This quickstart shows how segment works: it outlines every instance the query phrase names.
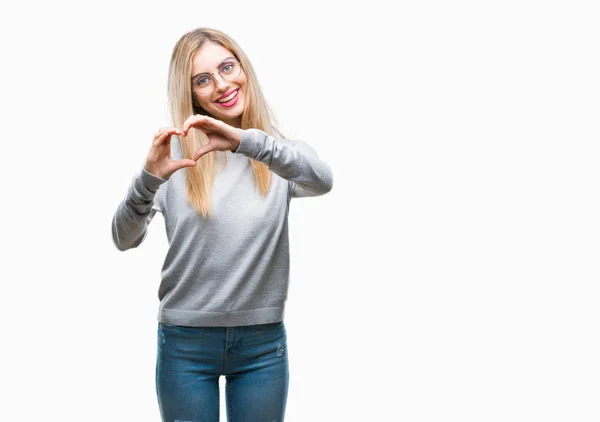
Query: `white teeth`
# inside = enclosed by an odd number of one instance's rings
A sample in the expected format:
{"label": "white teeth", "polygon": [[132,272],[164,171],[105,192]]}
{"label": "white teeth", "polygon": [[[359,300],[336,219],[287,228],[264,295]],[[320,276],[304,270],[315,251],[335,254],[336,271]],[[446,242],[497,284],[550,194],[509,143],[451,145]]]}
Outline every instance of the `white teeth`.
{"label": "white teeth", "polygon": [[217,102],[223,103],[229,101],[234,98],[237,94],[238,91],[236,90],[229,96],[220,100],[217,100]]}

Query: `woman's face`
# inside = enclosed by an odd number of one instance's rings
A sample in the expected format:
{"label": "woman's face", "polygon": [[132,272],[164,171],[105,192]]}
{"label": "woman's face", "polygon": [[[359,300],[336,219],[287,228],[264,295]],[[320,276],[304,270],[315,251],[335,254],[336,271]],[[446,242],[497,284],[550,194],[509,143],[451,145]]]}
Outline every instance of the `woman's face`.
{"label": "woman's face", "polygon": [[[221,120],[234,127],[241,127],[241,116],[244,110],[247,88],[247,79],[245,73],[242,69],[238,76],[233,77],[227,73],[231,67],[227,67],[227,62],[237,61],[232,52],[220,45],[206,41],[192,58],[192,88],[196,103],[214,118]],[[231,96],[235,96],[225,103],[217,101]],[[209,81],[208,86],[201,87]],[[219,69],[225,77],[220,74]],[[212,78],[208,75],[212,74]]]}

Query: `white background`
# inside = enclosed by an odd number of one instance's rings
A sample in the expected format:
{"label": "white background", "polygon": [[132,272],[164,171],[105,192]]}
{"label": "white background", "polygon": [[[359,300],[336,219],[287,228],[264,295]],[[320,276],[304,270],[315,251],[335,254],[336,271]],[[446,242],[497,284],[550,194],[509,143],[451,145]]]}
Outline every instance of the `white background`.
{"label": "white background", "polygon": [[162,216],[157,215],[142,246],[120,253],[111,242],[111,218],[136,172],[142,167],[155,130],[167,124],[166,91],[168,64],[174,44],[184,32],[201,25],[221,29],[237,40],[254,64],[260,82],[286,136],[307,141],[334,170],[334,189],[323,197],[294,199],[290,210],[291,282],[285,317],[291,378],[285,421],[600,421],[599,268],[598,117],[600,109],[599,16],[591,1],[426,1],[398,3],[394,9],[380,1],[348,3],[231,1],[149,2],[30,2],[1,6],[0,25],[2,44],[2,266],[0,386],[2,390],[2,421],[160,421],[155,386],[157,288],[167,243]]}

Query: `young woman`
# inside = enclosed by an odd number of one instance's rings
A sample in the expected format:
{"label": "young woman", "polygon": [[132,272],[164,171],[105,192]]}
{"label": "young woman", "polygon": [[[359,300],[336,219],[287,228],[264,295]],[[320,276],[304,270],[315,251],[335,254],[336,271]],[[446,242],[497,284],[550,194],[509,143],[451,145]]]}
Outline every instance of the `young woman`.
{"label": "young woman", "polygon": [[228,421],[283,421],[289,381],[286,336],[283,320],[289,280],[288,210],[291,198],[323,195],[332,189],[333,171],[306,142],[287,140],[278,132],[249,59],[237,43],[221,31],[201,27],[184,34],[176,44],[171,58],[168,88],[172,126],[160,129],[155,136],[144,166],[135,176],[112,221],[112,235],[116,247],[123,251],[141,245],[156,211],[164,216],[169,247],[162,269],[159,291],[156,380],[158,402],[163,421],[219,421],[219,376],[226,376],[226,402]]}

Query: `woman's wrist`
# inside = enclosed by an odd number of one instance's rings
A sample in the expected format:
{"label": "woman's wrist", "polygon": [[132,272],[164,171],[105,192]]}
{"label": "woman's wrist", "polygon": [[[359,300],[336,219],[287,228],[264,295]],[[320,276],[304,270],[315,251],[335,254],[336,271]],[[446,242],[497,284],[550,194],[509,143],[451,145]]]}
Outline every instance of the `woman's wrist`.
{"label": "woman's wrist", "polygon": [[244,131],[243,130],[235,127],[231,134],[230,138],[234,144],[234,148],[230,151],[234,152],[239,148],[241,141],[242,136]]}

